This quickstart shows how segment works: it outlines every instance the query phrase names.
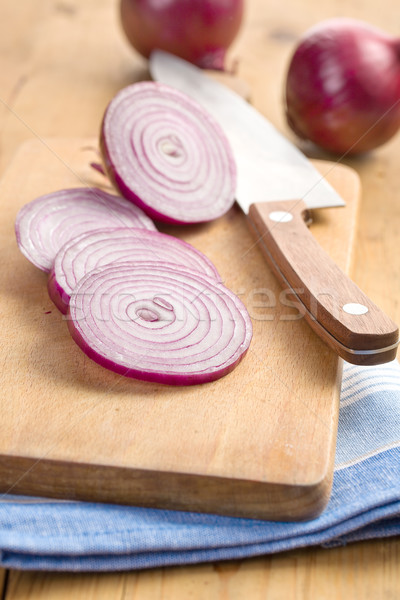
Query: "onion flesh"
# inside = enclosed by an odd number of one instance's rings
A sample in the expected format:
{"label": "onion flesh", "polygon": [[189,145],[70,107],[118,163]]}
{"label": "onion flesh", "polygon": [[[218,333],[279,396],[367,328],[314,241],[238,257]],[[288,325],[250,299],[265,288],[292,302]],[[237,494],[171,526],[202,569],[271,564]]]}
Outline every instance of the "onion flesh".
{"label": "onion flesh", "polygon": [[27,259],[43,271],[49,271],[52,267],[56,254],[64,244],[83,233],[106,227],[130,227],[141,228],[154,231],[156,227],[152,221],[144,212],[124,199],[106,192],[100,189],[86,187],[61,190],[41,196],[22,207],[16,218],[15,229],[18,246]]}
{"label": "onion flesh", "polygon": [[174,385],[191,385],[212,381],[229,373],[240,361],[246,353],[252,337],[252,327],[250,318],[242,302],[229,290],[215,280],[186,269],[175,270],[157,263],[122,263],[108,265],[91,272],[80,281],[71,296],[68,313],[68,327],[74,340],[88,356],[99,364],[119,374],[141,380]]}
{"label": "onion flesh", "polygon": [[123,30],[129,42],[139,53],[148,58],[152,50],[158,48],[175,54],[203,68],[214,69],[223,69],[226,51],[237,35],[243,18],[243,0],[169,0],[165,2],[150,0],[120,0],[120,17]]}
{"label": "onion flesh", "polygon": [[169,235],[155,231],[149,231],[131,228],[107,228],[88,233],[73,239],[61,248],[57,254],[48,281],[48,289],[50,297],[62,313],[66,314],[71,294],[79,282],[88,272],[111,263],[119,263],[129,261],[136,264],[146,262],[156,262],[189,268],[193,271],[219,281],[221,279],[213,263],[203,254],[188,243]]}
{"label": "onion flesh", "polygon": [[343,18],[325,20],[305,33],[296,48],[290,62],[286,80],[286,114],[289,125],[299,137],[308,140],[331,152],[338,154],[355,154],[371,150],[387,142],[400,128],[400,39],[395,39],[384,32],[361,21]]}
{"label": "onion flesh", "polygon": [[111,181],[123,196],[134,203],[154,219],[170,223],[182,224],[209,221],[227,212],[234,202],[236,186],[236,166],[230,145],[220,126],[208,112],[196,102],[181,92],[161,83],[149,82],[140,82],[124,88],[112,99],[105,112],[101,126],[100,146],[106,171]]}

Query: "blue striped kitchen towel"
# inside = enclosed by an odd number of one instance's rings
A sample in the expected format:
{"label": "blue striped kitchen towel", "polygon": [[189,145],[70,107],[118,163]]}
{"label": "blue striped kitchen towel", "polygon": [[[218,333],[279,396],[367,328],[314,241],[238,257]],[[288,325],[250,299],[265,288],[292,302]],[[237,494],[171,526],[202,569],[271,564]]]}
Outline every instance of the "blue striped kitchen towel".
{"label": "blue striped kitchen towel", "polygon": [[331,546],[364,539],[397,535],[400,531],[400,365],[396,361],[379,367],[361,367],[345,364],[342,390],[334,481],[330,502],[321,516],[312,521],[291,523],[259,521],[200,514],[90,503],[49,500],[3,495],[0,500],[0,565],[8,568],[77,571],[101,571],[126,570],[250,557],[313,545]]}

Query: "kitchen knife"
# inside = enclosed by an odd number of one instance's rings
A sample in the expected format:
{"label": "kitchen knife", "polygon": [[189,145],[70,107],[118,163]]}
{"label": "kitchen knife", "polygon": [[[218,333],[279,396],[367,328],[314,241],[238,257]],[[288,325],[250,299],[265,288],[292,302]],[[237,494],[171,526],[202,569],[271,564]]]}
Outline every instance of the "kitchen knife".
{"label": "kitchen knife", "polygon": [[236,160],[238,176],[236,198],[255,232],[257,241],[268,263],[279,280],[289,291],[308,323],[321,338],[342,357],[354,364],[379,364],[395,359],[399,338],[398,326],[374,304],[339,268],[313,237],[306,224],[310,219],[309,209],[344,205],[344,201],[314,167],[303,153],[273,127],[268,120],[234,92],[205,75],[199,68],[171,54],[157,50],[150,57],[150,72],[153,79],[169,85],[191,96],[207,109],[219,123],[229,139]]}

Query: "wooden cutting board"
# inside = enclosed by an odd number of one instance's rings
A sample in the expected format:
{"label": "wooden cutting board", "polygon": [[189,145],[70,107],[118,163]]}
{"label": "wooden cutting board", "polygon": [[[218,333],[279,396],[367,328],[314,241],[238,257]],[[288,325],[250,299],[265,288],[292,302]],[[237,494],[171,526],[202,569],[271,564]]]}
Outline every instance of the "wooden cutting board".
{"label": "wooden cutting board", "polygon": [[[66,187],[89,185],[107,186],[105,179],[88,165],[97,158],[94,140],[80,139],[29,140],[19,151],[0,185],[1,217],[1,361],[0,491],[49,497],[101,501],[278,520],[310,519],[318,515],[327,503],[331,487],[342,362],[312,332],[275,281],[247,227],[244,216],[235,205],[226,216],[210,224],[184,227],[161,227],[165,231],[183,238],[205,252],[215,263],[226,284],[243,299],[253,320],[254,337],[246,358],[231,374],[213,383],[186,388],[157,385],[124,378],[102,368],[86,357],[70,338],[65,320],[47,297],[46,275],[31,265],[18,250],[14,234],[14,219],[21,206],[39,195]],[[317,165],[347,201],[347,207],[314,211],[313,234],[343,269],[350,270],[359,194],[359,179],[350,168],[323,161]]]}

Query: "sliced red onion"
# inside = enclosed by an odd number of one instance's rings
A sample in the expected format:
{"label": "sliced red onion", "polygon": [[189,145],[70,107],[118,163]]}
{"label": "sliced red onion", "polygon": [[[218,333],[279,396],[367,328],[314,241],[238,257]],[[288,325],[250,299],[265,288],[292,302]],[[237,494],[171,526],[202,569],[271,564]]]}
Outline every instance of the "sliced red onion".
{"label": "sliced red onion", "polygon": [[106,109],[101,128],[100,145],[106,170],[110,179],[122,195],[136,204],[152,217],[162,221],[181,224],[209,221],[223,215],[233,205],[236,186],[236,168],[232,151],[225,135],[220,126],[209,113],[195,101],[179,91],[163,84],[152,82],[140,82],[124,88],[115,96]]}
{"label": "sliced red onion", "polygon": [[72,294],[69,309],[68,327],[75,341],[89,357],[101,365],[121,375],[147,381],[177,385],[191,385],[215,380],[229,373],[239,362],[247,351],[252,335],[251,320],[243,304],[231,291],[212,279],[190,270],[173,270],[157,263],[121,263],[106,266],[91,272],[80,281]]}
{"label": "sliced red onion", "polygon": [[19,212],[16,219],[15,227],[17,242],[21,251],[35,266],[44,271],[49,271],[60,248],[71,239],[83,233],[106,227],[131,227],[155,230],[155,226],[151,219],[139,209],[123,198],[108,193],[100,189],[84,187],[61,190],[40,197],[25,205]]}
{"label": "sliced red onion", "polygon": [[66,313],[68,307],[70,296],[79,281],[89,272],[97,268],[108,264],[130,261],[135,263],[153,261],[186,266],[194,271],[220,281],[221,279],[213,263],[202,253],[189,244],[175,237],[156,231],[151,231],[129,228],[115,228],[98,230],[75,238],[62,247],[56,256],[48,281],[48,289],[50,297],[61,312]]}

